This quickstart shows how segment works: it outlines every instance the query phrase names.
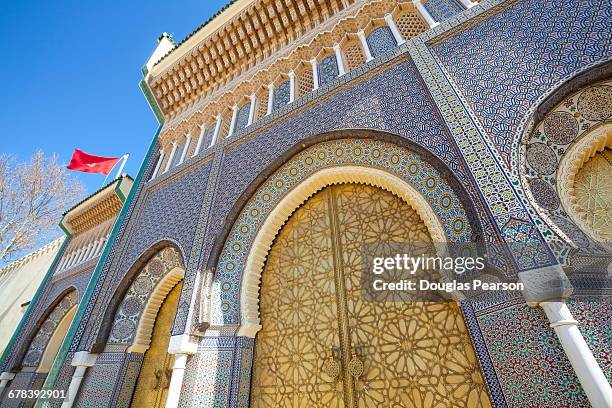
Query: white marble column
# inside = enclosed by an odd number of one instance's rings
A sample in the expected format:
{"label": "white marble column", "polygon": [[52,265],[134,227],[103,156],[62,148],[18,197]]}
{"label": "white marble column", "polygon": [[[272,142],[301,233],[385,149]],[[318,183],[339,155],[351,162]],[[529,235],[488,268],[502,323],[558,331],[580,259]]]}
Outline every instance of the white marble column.
{"label": "white marble column", "polygon": [[360,41],[363,50],[366,57],[366,61],[364,62],[368,62],[373,59],[365,34],[363,30],[357,31],[357,35]]}
{"label": "white marble column", "polygon": [[160,167],[163,161],[164,157],[164,151],[162,150],[160,150],[160,155],[158,161],[156,165],[152,176],[151,179],[153,179],[156,177]]}
{"label": "white marble column", "polygon": [[82,254],[84,249],[85,248],[81,247],[79,248],[78,248],[73,259],[72,260],[70,265],[68,266],[73,266],[77,265]]}
{"label": "white marble column", "polygon": [[235,130],[236,123],[238,112],[238,105],[234,104],[232,108],[232,114],[229,131],[228,133],[228,137],[231,137],[233,134]]}
{"label": "white marble column", "polygon": [[0,375],[0,400],[3,396],[3,394],[8,385],[9,381],[13,380],[16,374],[11,372],[2,372]]}
{"label": "white marble column", "polygon": [[216,142],[218,138],[220,132],[222,121],[222,116],[217,114],[216,119],[215,128],[213,134],[209,147],[212,147]]}
{"label": "white marble column", "polygon": [[341,49],[339,44],[335,44],[333,47],[337,63],[338,69],[338,77],[342,76],[346,73],[342,57]]}
{"label": "white marble column", "polygon": [[569,360],[591,404],[595,408],[607,408],[612,407],[612,390],[602,370],[593,355],[579,329],[578,324],[571,314],[567,306],[564,302],[543,302],[539,304],[544,310],[550,322],[550,326],[554,329]]}
{"label": "white marble column", "polygon": [[176,153],[177,148],[177,144],[176,142],[172,142],[172,149],[165,167],[163,173],[165,173],[170,169],[174,156]]}
{"label": "white marble column", "polygon": [[93,253],[93,256],[96,256],[100,254],[104,246],[105,240],[107,236],[106,231],[104,228],[97,237],[96,244],[96,246]]}
{"label": "white marble column", "polygon": [[204,125],[203,123],[197,126],[201,129],[200,130],[198,140],[196,146],[192,155],[192,157],[194,157],[198,155],[200,151],[206,129],[205,123]]}
{"label": "white marble column", "polygon": [[268,96],[267,107],[267,111],[266,115],[270,115],[272,112],[273,106],[274,88],[274,84],[272,83],[268,85]]}
{"label": "white marble column", "polygon": [[394,37],[398,46],[402,45],[406,42],[399,31],[393,19],[391,14],[386,14],[384,18]]}
{"label": "white marble column", "polygon": [[58,271],[59,271],[63,270],[65,263],[66,265],[67,260],[67,256],[63,256],[60,261],[56,269]]}
{"label": "white marble column", "polygon": [[90,250],[91,246],[91,242],[90,242],[85,245],[84,246],[83,251],[80,258],[77,262],[77,264],[80,264],[86,261],[87,260],[87,256]]}
{"label": "white marble column", "polygon": [[470,0],[459,0],[461,4],[462,4],[464,8],[468,9],[473,7],[477,5],[477,3],[473,2]]}
{"label": "white marble column", "polygon": [[312,67],[313,83],[313,91],[319,88],[318,64],[317,60],[318,59],[314,58],[310,60],[310,62]]}
{"label": "white marble column", "polygon": [[90,256],[94,246],[94,243],[92,239],[91,242],[88,243],[85,250],[84,255],[82,259],[82,262],[85,262],[91,258],[91,256]]}
{"label": "white marble column", "polygon": [[108,241],[109,235],[104,235],[100,240],[99,246],[98,247],[96,251],[96,254],[101,254],[104,249],[105,245]]}
{"label": "white marble column", "polygon": [[183,163],[186,157],[191,141],[191,133],[189,132],[185,135],[186,139],[182,153],[178,164],[180,164],[179,165]]}
{"label": "white marble column", "polygon": [[96,256],[99,252],[100,247],[103,239],[102,237],[97,237],[95,241],[94,240],[94,244],[91,255],[92,258]]}
{"label": "white marble column", "polygon": [[421,2],[421,0],[413,0],[413,3],[415,7],[419,13],[423,18],[429,26],[431,28],[435,27],[441,23],[435,21],[426,8]]}
{"label": "white marble column", "polygon": [[75,353],[71,365],[76,367],[69,386],[68,393],[62,404],[62,408],[71,408],[77,398],[80,387],[88,367],[94,366],[98,354],[91,354],[86,351],[80,351]]}
{"label": "white marble column", "polygon": [[67,256],[67,258],[65,264],[63,268],[65,269],[69,268],[75,255],[76,255],[76,250],[72,250]]}
{"label": "white marble column", "polygon": [[253,123],[255,114],[256,104],[256,96],[257,95],[254,94],[250,95],[250,101],[249,114],[248,119],[247,126],[249,126]]}
{"label": "white marble column", "polygon": [[78,248],[78,249],[74,251],[74,255],[71,260],[69,265],[67,266],[71,267],[76,265],[81,254],[83,248],[81,247]]}
{"label": "white marble column", "polygon": [[289,79],[289,103],[291,103],[295,100],[296,76],[294,71],[289,71],[288,75]]}
{"label": "white marble column", "polygon": [[174,408],[178,407],[185,371],[185,369],[189,355],[195,354],[197,351],[197,343],[191,340],[189,335],[185,335],[172,336],[169,344],[168,353],[175,356],[166,404],[166,408]]}

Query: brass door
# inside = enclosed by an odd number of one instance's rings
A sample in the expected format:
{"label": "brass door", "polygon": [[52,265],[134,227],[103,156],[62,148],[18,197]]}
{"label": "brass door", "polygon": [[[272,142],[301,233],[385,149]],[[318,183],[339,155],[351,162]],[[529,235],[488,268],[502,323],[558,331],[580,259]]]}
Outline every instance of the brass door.
{"label": "brass door", "polygon": [[132,400],[131,407],[141,407],[145,408],[165,407],[173,362],[173,355],[167,353],[171,335],[171,331],[178,304],[182,283],[180,281],[166,297],[158,313],[153,330],[151,344],[145,355]]}
{"label": "brass door", "polygon": [[251,397],[251,407],[348,407],[489,407],[490,403],[459,307],[451,303],[376,303],[363,301],[359,292],[363,244],[386,242],[432,242],[427,229],[417,213],[401,199],[384,190],[364,185],[345,184],[325,188],[311,198],[293,214],[278,235],[270,251],[262,277],[260,310],[263,328],[256,337]]}

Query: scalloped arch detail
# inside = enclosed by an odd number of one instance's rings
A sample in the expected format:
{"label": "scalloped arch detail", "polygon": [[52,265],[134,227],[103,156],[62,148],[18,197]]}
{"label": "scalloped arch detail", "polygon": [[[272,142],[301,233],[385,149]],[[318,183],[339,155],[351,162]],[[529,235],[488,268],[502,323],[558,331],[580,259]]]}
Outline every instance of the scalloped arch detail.
{"label": "scalloped arch detail", "polygon": [[586,163],[598,153],[606,149],[612,148],[612,123],[606,123],[590,131],[570,147],[560,162],[557,172],[557,186],[561,203],[574,223],[593,239],[600,242],[607,240],[589,223],[584,209],[578,204],[575,187],[576,176]]}

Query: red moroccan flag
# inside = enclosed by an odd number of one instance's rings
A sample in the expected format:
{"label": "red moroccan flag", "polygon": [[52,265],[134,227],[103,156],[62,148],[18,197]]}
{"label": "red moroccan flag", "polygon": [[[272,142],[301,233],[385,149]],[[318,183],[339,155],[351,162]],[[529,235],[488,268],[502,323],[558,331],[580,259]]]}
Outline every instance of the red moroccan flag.
{"label": "red moroccan flag", "polygon": [[112,158],[90,155],[78,149],[75,149],[71,160],[67,168],[73,170],[91,173],[99,173],[107,175],[109,174],[113,167],[121,158]]}

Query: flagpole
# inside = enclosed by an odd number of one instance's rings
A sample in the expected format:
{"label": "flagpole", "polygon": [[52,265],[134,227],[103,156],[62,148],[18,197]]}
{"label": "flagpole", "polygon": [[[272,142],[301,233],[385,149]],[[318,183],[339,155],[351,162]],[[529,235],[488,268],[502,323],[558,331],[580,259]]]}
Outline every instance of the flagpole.
{"label": "flagpole", "polygon": [[115,163],[107,175],[106,175],[102,185],[103,186],[105,185],[109,175],[115,167],[121,160],[121,164],[118,170],[114,179],[112,180],[119,178],[124,167],[128,157],[129,157],[129,154],[128,154],[121,156],[120,160]]}
{"label": "flagpole", "polygon": [[[108,179],[108,174],[110,174],[110,170],[109,173],[105,175],[105,179],[103,181],[102,186],[106,185],[107,177]],[[112,169],[111,170],[112,172]]]}
{"label": "flagpole", "polygon": [[126,163],[129,157],[129,154],[124,154],[126,155],[122,156],[122,163],[118,170],[116,174],[115,179],[117,179],[120,177]]}

